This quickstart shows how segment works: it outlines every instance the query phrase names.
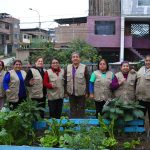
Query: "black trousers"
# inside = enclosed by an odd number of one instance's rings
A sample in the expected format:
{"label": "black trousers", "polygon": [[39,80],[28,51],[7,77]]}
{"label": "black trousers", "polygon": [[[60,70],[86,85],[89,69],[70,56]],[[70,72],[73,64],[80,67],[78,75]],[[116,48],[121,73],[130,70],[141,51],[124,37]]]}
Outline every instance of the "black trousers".
{"label": "black trousers", "polygon": [[96,114],[96,118],[98,118],[98,114],[99,112],[102,116],[102,110],[105,103],[105,101],[95,101],[96,112],[95,116]]}
{"label": "black trousers", "polygon": [[140,105],[144,107],[145,108],[140,109],[143,111],[145,117],[147,111],[148,111],[149,125],[150,127],[150,102],[145,101],[141,101],[140,99],[139,103]]}
{"label": "black trousers", "polygon": [[62,111],[63,103],[63,99],[57,99],[55,100],[48,100],[49,112],[49,117],[52,118],[60,119]]}
{"label": "black trousers", "polygon": [[19,104],[20,104],[26,100],[26,97],[21,97],[23,98],[19,98],[18,102],[9,102],[9,106],[10,110],[13,110],[17,108]]}
{"label": "black trousers", "polygon": [[69,95],[70,107],[70,118],[84,118],[85,116],[85,96],[77,96],[71,95],[70,97]]}
{"label": "black trousers", "polygon": [[[38,104],[37,107],[41,107],[41,108],[45,109],[46,103],[46,97],[42,97],[44,98],[31,98],[32,100],[37,101]],[[44,118],[44,111],[42,110],[40,110],[40,114],[41,118]]]}

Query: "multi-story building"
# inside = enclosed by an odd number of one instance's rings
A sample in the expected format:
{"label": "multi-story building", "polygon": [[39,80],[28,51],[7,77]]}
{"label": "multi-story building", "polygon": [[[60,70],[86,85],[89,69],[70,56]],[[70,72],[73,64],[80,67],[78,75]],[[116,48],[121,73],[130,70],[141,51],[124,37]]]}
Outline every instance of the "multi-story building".
{"label": "multi-story building", "polygon": [[121,40],[120,45],[121,51],[120,59],[123,59],[123,54],[128,52],[128,55],[126,56],[130,57],[130,56],[134,58],[135,55],[142,59],[144,55],[150,54],[150,0],[121,0]]}
{"label": "multi-story building", "polygon": [[[50,40],[50,36],[48,31],[40,28],[27,28],[25,29],[20,29],[21,35],[23,35],[21,39],[27,38],[32,40],[33,39],[39,39],[43,40],[48,41]],[[25,36],[28,35],[27,37]]]}
{"label": "multi-story building", "polygon": [[[51,37],[50,36],[49,31],[39,28],[27,28],[25,29],[20,29],[20,48],[17,49],[16,54],[16,58],[21,60],[23,61],[27,61],[29,56],[30,56],[33,51],[35,52],[36,51],[38,52],[44,49],[40,47],[41,42],[47,42],[51,41]],[[35,44],[31,45],[33,44],[31,43],[37,43]]]}
{"label": "multi-story building", "polygon": [[87,36],[88,33],[87,28],[87,17],[80,17],[78,18],[70,18],[62,19],[58,19],[54,20],[59,24],[59,26],[55,28],[55,44],[57,48],[57,46],[61,47],[64,47],[70,42],[76,39],[78,39],[85,40]]}
{"label": "multi-story building", "polygon": [[[76,21],[72,21],[73,18],[64,19],[60,19],[54,20],[61,25],[56,28],[56,35],[56,43],[65,43],[70,42],[73,38],[72,37],[77,38],[75,36],[77,32],[79,36],[78,39],[82,34],[82,39],[83,39],[96,48],[103,57],[109,57],[110,62],[126,60],[133,61],[143,59],[143,56],[150,53],[150,0],[89,0],[89,15],[86,17],[84,22],[79,22],[79,17]],[[73,26],[78,25],[78,24],[83,27],[82,30],[85,34],[79,30],[75,26],[73,30]],[[71,23],[67,22],[67,20],[71,20]],[[70,24],[68,26],[64,24]],[[63,31],[59,29],[63,28]],[[63,27],[62,26],[63,23]]]}
{"label": "multi-story building", "polygon": [[0,13],[0,51],[1,53],[5,53],[5,55],[13,53],[15,53],[16,49],[19,48],[20,38],[20,21],[18,19],[14,18],[8,14],[6,13]]}

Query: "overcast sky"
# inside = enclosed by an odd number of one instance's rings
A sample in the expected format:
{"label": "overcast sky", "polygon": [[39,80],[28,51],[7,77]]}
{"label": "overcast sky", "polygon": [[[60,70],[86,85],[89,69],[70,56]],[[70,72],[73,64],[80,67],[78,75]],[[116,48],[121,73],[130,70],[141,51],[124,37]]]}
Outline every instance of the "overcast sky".
{"label": "overcast sky", "polygon": [[21,28],[31,28],[38,27],[39,17],[37,12],[28,9],[31,8],[38,11],[40,14],[41,23],[41,27],[44,29],[47,29],[58,25],[52,21],[55,19],[65,18],[78,17],[82,17],[87,16],[88,12],[88,4],[89,0],[2,0],[0,6],[0,13],[7,13],[16,18],[20,19],[20,24]]}

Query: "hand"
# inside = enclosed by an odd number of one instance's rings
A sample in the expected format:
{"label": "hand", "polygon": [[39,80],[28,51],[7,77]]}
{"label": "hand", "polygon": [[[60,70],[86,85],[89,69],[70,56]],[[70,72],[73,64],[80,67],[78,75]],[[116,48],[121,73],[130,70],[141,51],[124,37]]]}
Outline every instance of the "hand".
{"label": "hand", "polygon": [[122,85],[126,79],[124,78],[119,81],[119,85]]}
{"label": "hand", "polygon": [[30,79],[29,83],[30,85],[34,85],[35,81],[33,78],[31,79]]}
{"label": "hand", "polygon": [[130,71],[131,75],[132,74],[136,73],[135,69],[132,68]]}
{"label": "hand", "polygon": [[6,90],[7,94],[8,93],[12,91],[9,89]]}
{"label": "hand", "polygon": [[56,84],[54,83],[52,83],[52,88],[57,88]]}
{"label": "hand", "polygon": [[90,94],[90,96],[89,97],[93,99],[94,98],[94,94]]}

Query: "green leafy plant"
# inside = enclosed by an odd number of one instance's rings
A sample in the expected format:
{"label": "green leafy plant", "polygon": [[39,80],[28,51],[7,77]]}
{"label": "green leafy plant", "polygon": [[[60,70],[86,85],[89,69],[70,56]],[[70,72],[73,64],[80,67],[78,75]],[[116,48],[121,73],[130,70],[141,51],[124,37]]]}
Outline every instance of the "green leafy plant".
{"label": "green leafy plant", "polygon": [[106,118],[110,119],[114,118],[116,120],[130,121],[138,118],[143,118],[144,116],[143,111],[140,110],[144,107],[138,104],[140,103],[137,101],[129,101],[128,103],[124,103],[124,101],[120,99],[116,98],[115,98],[106,105],[104,106],[103,110],[104,114],[103,117]]}
{"label": "green leafy plant", "polygon": [[[22,130],[23,130],[21,122],[21,116],[17,113],[14,111],[11,111],[7,112],[0,112],[0,128],[1,132],[3,129],[3,131],[5,130],[8,136],[9,135],[11,138],[11,140],[10,144],[12,144],[19,145],[23,143],[23,141],[27,141],[23,139],[25,138],[25,137]],[[6,134],[1,134],[5,137]]]}
{"label": "green leafy plant", "polygon": [[[64,132],[69,134],[73,134],[76,133],[72,130],[71,129],[75,127],[75,124],[72,122],[66,117],[61,117],[60,121],[57,121],[57,119],[53,118],[50,120],[45,119],[47,120],[45,120],[47,123],[49,130],[46,130],[45,133],[44,138],[43,136],[40,140],[42,146],[51,147],[49,146],[54,147],[55,147],[59,145],[60,136],[64,134]],[[67,120],[66,121],[65,123],[62,123],[63,119]]]}
{"label": "green leafy plant", "polygon": [[123,144],[123,148],[128,150],[132,150],[132,149],[136,148],[136,146],[140,144],[140,140],[133,140],[130,142],[124,142]]}
{"label": "green leafy plant", "polygon": [[[5,108],[4,107],[0,113],[0,126],[1,136],[0,134],[2,141],[1,139],[1,144],[6,144],[6,143],[10,144],[19,145],[28,144],[26,145],[31,145],[35,139],[35,134],[33,126],[33,122],[38,118],[39,114],[38,110],[37,105],[35,102],[28,99],[27,101],[21,103],[18,107],[18,108],[13,111],[8,110],[10,109]],[[7,140],[5,140],[5,137],[7,137]]]}
{"label": "green leafy plant", "polygon": [[0,145],[11,145],[11,143],[14,143],[14,139],[11,134],[7,133],[7,132],[3,127],[0,132]]}
{"label": "green leafy plant", "polygon": [[106,147],[107,148],[114,148],[118,143],[116,139],[115,140],[114,131],[114,121],[115,121],[113,117],[111,121],[111,122],[107,124],[105,122],[103,118],[100,114],[98,114],[98,118],[100,123],[100,127],[101,127],[104,133],[108,134],[108,137],[107,137],[103,140],[102,145]]}
{"label": "green leafy plant", "polygon": [[101,127],[104,133],[108,133],[109,137],[114,138],[114,118],[112,119],[110,123],[106,124],[101,115],[99,114],[98,113],[98,118],[100,123],[100,127]]}
{"label": "green leafy plant", "polygon": [[24,132],[23,133],[25,134],[25,138],[26,136],[29,146],[35,139],[36,141],[34,126],[33,128],[33,123],[38,120],[40,120],[40,113],[39,111],[44,109],[42,108],[37,107],[37,103],[36,101],[32,101],[29,97],[28,99],[20,104],[15,111],[21,118],[22,118],[20,122]]}
{"label": "green leafy plant", "polygon": [[84,130],[84,132],[82,132],[83,130],[82,131],[78,131],[76,134],[72,135],[65,134],[60,137],[60,147],[66,148],[79,149],[88,149],[99,150],[107,148],[103,146],[102,143],[103,139],[105,139],[105,135],[101,129],[102,128],[96,127],[91,127],[90,130]]}
{"label": "green leafy plant", "polygon": [[116,139],[111,137],[106,138],[108,137],[106,137],[103,141],[102,144],[104,147],[114,149],[118,143]]}
{"label": "green leafy plant", "polygon": [[60,140],[56,137],[58,136],[51,135],[47,133],[44,137],[40,138],[40,140],[41,146],[48,147],[57,147],[59,142],[58,140]]}

